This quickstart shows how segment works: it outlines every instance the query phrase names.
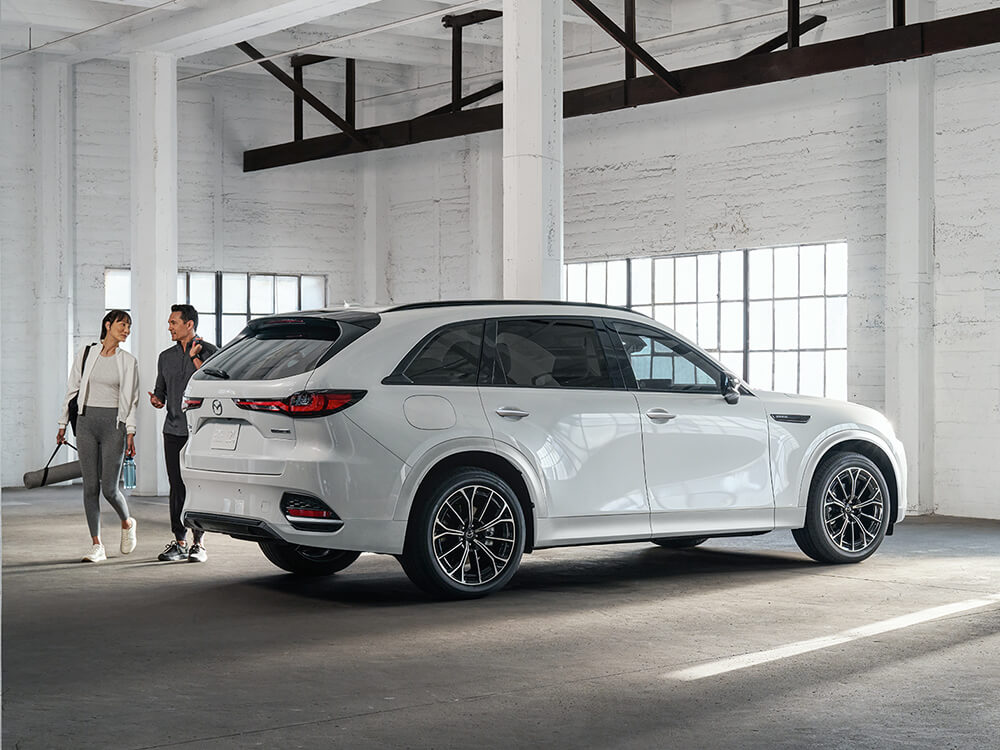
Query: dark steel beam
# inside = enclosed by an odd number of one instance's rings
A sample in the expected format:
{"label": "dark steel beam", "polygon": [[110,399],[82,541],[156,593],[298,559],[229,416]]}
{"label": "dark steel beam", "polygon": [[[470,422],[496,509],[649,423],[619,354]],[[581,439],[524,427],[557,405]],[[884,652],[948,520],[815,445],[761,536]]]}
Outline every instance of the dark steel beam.
{"label": "dark steel beam", "polygon": [[[788,37],[786,31],[779,35],[759,46],[742,56],[746,57],[759,54],[770,53],[786,45]],[[820,26],[825,23],[827,19],[825,16],[816,15],[811,16],[801,23],[800,28],[800,33],[806,33]]]}
{"label": "dark steel beam", "polygon": [[[636,16],[636,8],[635,4],[636,0],[625,0],[624,14],[625,20],[625,31],[630,41],[636,43],[637,39]],[[635,57],[626,51],[625,60],[625,79],[631,79],[635,78],[637,74]]]}
{"label": "dark steel beam", "polygon": [[462,25],[454,25],[452,28],[452,75],[451,88],[452,92],[451,107],[453,111],[461,110],[462,86]]}
{"label": "dark steel beam", "polygon": [[[694,67],[676,72],[686,97],[900,61],[991,44],[1000,44],[1000,8],[987,10],[813,44],[803,47]],[[371,141],[371,145],[357,142],[342,133],[251,150],[244,153],[244,171],[252,171],[382,148],[387,148],[502,129],[502,104],[426,117],[363,129],[359,134]],[[564,116],[569,117],[598,114],[678,98],[653,76],[643,77],[584,88],[564,93]]]}
{"label": "dark steel beam", "polygon": [[668,71],[658,62],[642,47],[633,40],[607,16],[589,0],[571,0],[578,7],[633,56],[670,90],[674,96],[679,95],[681,87],[675,76]]}
{"label": "dark steel beam", "polygon": [[315,109],[344,132],[351,140],[362,146],[366,144],[355,128],[330,108],[302,85],[298,83],[282,69],[271,61],[262,59],[264,55],[247,42],[242,42],[235,45],[252,59],[257,60],[261,66]]}
{"label": "dark steel beam", "polygon": [[[491,85],[477,92],[472,93],[464,97],[460,101],[460,110],[468,105],[482,100],[502,91],[503,85],[502,81]],[[418,116],[417,119],[429,117],[447,113],[453,111],[453,105],[450,103]]]}
{"label": "dark steel beam", "polygon": [[293,68],[312,65],[318,63],[323,62],[337,58],[334,57],[315,54],[298,54],[290,56],[290,63]]}
{"label": "dark steel beam", "polygon": [[[303,101],[301,96],[295,92],[293,106],[293,136],[294,140],[299,141],[303,139]],[[300,87],[304,85],[302,66],[297,66],[293,68],[294,80]]]}
{"label": "dark steel beam", "polygon": [[900,27],[905,25],[905,15],[906,0],[893,0],[893,4],[892,8],[893,14],[893,27]]}
{"label": "dark steel beam", "polygon": [[497,18],[502,16],[502,12],[494,10],[478,10],[462,14],[458,14],[446,15],[442,18],[442,22],[445,28],[460,28],[465,26],[479,23]]}
{"label": "dark steel beam", "polygon": [[345,74],[345,118],[351,126],[356,126],[356,60],[348,57],[345,61],[346,65]]}
{"label": "dark steel beam", "polygon": [[788,20],[787,45],[789,49],[800,47],[800,0],[788,0]]}

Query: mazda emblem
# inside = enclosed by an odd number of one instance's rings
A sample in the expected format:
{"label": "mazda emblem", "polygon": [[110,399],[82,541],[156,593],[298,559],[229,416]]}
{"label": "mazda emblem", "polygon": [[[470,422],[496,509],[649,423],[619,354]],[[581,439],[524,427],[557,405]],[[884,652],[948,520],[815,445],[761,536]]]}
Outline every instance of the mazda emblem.
{"label": "mazda emblem", "polygon": [[221,415],[223,410],[221,400],[215,399],[212,403],[212,409],[213,413],[217,416]]}

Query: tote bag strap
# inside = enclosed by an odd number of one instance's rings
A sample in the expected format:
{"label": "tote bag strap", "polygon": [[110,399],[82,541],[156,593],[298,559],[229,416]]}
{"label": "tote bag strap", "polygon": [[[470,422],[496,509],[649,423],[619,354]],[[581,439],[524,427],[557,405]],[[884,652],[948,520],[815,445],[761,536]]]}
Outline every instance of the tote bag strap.
{"label": "tote bag strap", "polygon": [[[50,465],[61,445],[58,444],[43,468],[43,473],[41,483],[43,487],[46,483]],[[67,445],[75,450],[77,450],[76,446],[72,445],[68,441],[63,444]]]}

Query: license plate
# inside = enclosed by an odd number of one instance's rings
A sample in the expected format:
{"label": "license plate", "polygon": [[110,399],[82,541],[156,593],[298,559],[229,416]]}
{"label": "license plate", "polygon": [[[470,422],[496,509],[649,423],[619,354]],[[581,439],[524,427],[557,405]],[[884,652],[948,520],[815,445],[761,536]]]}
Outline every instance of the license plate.
{"label": "license plate", "polygon": [[227,450],[235,450],[238,438],[240,425],[219,425],[214,427],[210,445],[210,449]]}

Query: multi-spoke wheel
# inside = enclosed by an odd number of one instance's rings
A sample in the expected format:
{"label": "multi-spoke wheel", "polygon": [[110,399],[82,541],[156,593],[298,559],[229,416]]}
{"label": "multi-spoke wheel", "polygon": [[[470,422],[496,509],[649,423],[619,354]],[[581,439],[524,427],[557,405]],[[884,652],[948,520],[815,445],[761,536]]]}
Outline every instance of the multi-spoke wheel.
{"label": "multi-spoke wheel", "polygon": [[837,453],[824,460],[818,468],[809,497],[805,528],[792,531],[794,538],[804,553],[818,561],[835,563],[858,562],[870,556],[882,542],[888,526],[890,507],[887,485],[879,468],[867,457],[854,453]]}
{"label": "multi-spoke wheel", "polygon": [[503,587],[516,572],[524,548],[525,524],[522,510],[514,492],[506,482],[492,472],[476,469],[461,469],[454,473],[414,510],[409,525],[405,549],[400,559],[405,571],[414,583],[431,593],[452,598],[472,598],[485,595]]}
{"label": "multi-spoke wheel", "polygon": [[281,569],[301,575],[317,576],[328,575],[341,571],[358,559],[361,553],[354,551],[346,551],[261,541],[259,545],[266,558]]}

